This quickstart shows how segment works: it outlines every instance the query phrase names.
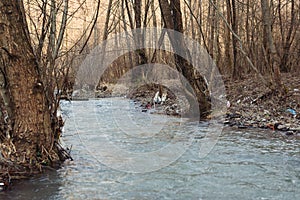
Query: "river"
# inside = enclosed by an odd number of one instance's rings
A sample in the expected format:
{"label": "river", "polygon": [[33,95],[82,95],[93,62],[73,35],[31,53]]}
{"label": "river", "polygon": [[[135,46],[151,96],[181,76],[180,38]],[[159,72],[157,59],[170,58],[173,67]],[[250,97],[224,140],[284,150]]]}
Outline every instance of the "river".
{"label": "river", "polygon": [[205,156],[200,156],[201,146],[209,143],[207,135],[209,125],[205,123],[197,124],[190,122],[188,120],[140,112],[132,102],[119,98],[97,100],[66,102],[62,102],[62,111],[66,120],[63,139],[66,144],[71,147],[71,155],[75,161],[67,161],[61,169],[16,183],[11,191],[0,193],[0,199],[87,199],[211,199],[250,199],[265,200],[300,199],[300,141],[291,139],[287,137],[274,137],[275,133],[267,130],[249,129],[242,130],[226,127],[219,136],[214,138],[217,144],[207,147],[210,153]]}

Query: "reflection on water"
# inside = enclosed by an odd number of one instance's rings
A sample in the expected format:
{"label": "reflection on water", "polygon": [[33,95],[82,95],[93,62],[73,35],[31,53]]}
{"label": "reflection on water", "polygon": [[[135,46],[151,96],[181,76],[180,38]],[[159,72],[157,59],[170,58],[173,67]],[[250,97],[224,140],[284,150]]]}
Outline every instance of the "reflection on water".
{"label": "reflection on water", "polygon": [[[68,161],[58,172],[51,172],[16,184],[12,191],[0,193],[0,199],[279,199],[300,199],[300,142],[270,137],[271,132],[258,130],[238,130],[225,128],[212,152],[205,158],[199,159],[200,144],[205,140],[205,125],[182,126],[178,128],[178,124],[186,124],[178,119],[170,118],[166,120],[165,116],[155,116],[155,120],[147,114],[142,114],[124,106],[124,100],[116,99],[107,99],[98,101],[63,103],[62,107],[65,116],[67,116],[64,139],[67,144],[72,144],[72,150],[73,162]],[[99,140],[103,134],[111,141],[125,151],[137,152],[137,153],[154,151],[163,147],[175,138],[181,140],[194,138],[182,156],[169,165],[158,170],[146,173],[128,173],[112,169],[102,164],[97,149],[101,149]],[[108,117],[114,109],[124,109],[133,119],[137,124],[132,132],[127,133],[130,127],[120,114],[114,117],[117,122]],[[152,132],[146,131],[141,135],[137,128],[141,128],[145,124],[152,123],[159,127],[161,123],[170,123],[165,121],[172,121],[161,133],[152,135]],[[119,131],[113,124],[125,125],[125,130]],[[197,127],[198,132],[191,131],[190,127]],[[153,163],[142,163],[147,166]],[[121,117],[118,121],[117,117]]]}

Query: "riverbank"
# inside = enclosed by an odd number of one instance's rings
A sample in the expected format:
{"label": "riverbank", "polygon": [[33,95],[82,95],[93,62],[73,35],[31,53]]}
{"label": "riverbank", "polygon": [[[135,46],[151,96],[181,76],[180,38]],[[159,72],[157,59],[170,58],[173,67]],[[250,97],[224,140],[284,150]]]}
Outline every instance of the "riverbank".
{"label": "riverbank", "polygon": [[289,135],[300,135],[300,77],[294,74],[282,74],[282,81],[286,89],[287,93],[283,96],[273,93],[261,83],[257,77],[252,76],[240,81],[232,82],[225,80],[225,83],[228,101],[230,105],[227,112],[225,124],[241,128],[246,128],[250,127],[257,128],[265,128],[282,131]]}
{"label": "riverbank", "polygon": [[151,83],[153,84],[147,84],[135,89],[128,94],[127,97],[135,101],[139,106],[143,112],[150,112],[156,114],[163,114],[175,116],[181,116],[182,113],[188,109],[188,101],[183,98],[178,98],[174,93],[174,88],[171,92],[170,88],[169,88],[162,86],[162,92],[167,94],[167,97],[165,101],[161,103],[157,104],[154,105],[153,100],[154,95],[159,91],[159,85],[157,84]]}
{"label": "riverbank", "polygon": [[[245,128],[259,128],[277,130],[282,132],[287,135],[295,135],[300,136],[300,77],[294,74],[282,74],[282,81],[288,92],[283,96],[273,93],[261,83],[259,79],[253,76],[237,81],[233,82],[228,79],[224,78],[228,103],[227,113],[226,114],[224,124],[228,126],[244,129]],[[187,109],[187,104],[177,97],[168,89],[164,88],[168,93],[168,98],[163,104],[156,105],[155,111],[151,111],[152,113],[179,116]],[[158,85],[154,84],[139,87],[127,96],[139,104],[144,112],[147,106],[150,103],[154,95],[158,90]]]}

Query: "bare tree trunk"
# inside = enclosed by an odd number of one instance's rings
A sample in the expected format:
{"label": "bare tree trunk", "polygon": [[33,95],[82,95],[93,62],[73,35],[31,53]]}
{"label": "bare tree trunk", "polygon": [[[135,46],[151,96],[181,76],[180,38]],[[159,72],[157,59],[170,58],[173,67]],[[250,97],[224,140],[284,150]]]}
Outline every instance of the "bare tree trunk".
{"label": "bare tree trunk", "polygon": [[189,11],[189,18],[191,25],[191,34],[193,39],[197,38],[196,37],[194,22],[193,15],[193,9],[192,11],[193,7],[192,4],[192,0],[188,0],[188,5],[190,9],[188,9]]}
{"label": "bare tree trunk", "polygon": [[277,90],[278,91],[283,92],[283,89],[281,81],[280,69],[279,68],[277,64],[276,66],[275,59],[276,51],[273,39],[272,32],[271,21],[270,6],[268,0],[261,0],[262,17],[263,29],[263,47],[265,51],[265,54],[267,63],[266,63],[268,70],[271,75],[271,78],[273,83],[273,87],[274,87],[274,84],[276,88],[275,88],[272,88]]}
{"label": "bare tree trunk", "polygon": [[[290,70],[289,64],[290,54],[291,53],[290,50],[292,45],[293,39],[293,35],[292,37],[295,27],[299,25],[294,21],[296,21],[295,4],[294,0],[291,0],[291,14],[290,12],[291,18],[290,24],[286,37],[284,38],[283,36],[283,55],[281,59],[280,66],[281,70],[284,72],[289,72]],[[280,2],[279,0],[279,4],[278,8],[279,16],[281,19],[281,13]],[[282,29],[282,25],[281,23],[281,27]]]}
{"label": "bare tree trunk", "polygon": [[7,82],[6,86],[10,100],[7,106],[12,110],[8,117],[11,122],[11,131],[3,139],[0,147],[3,157],[16,163],[34,169],[38,169],[43,165],[54,165],[60,162],[59,150],[56,145],[59,136],[51,122],[51,114],[49,110],[49,103],[44,92],[45,87],[42,82],[38,64],[33,52],[30,41],[27,24],[25,18],[24,9],[22,0],[2,0],[0,3],[0,23],[1,27],[0,38],[0,44],[1,48],[0,53],[0,61],[4,65],[0,67],[6,71],[4,75]]}
{"label": "bare tree trunk", "polygon": [[[232,39],[231,38],[231,34],[230,30],[227,29],[225,24],[225,38],[226,38],[224,42],[225,42],[225,68],[227,69],[231,69],[233,64],[232,61],[232,57],[231,44]],[[231,7],[230,0],[226,0],[226,7],[227,21],[230,22],[231,20]]]}
{"label": "bare tree trunk", "polygon": [[[183,74],[187,79],[190,83],[193,88],[198,100],[200,113],[200,117],[203,118],[207,117],[210,111],[211,107],[209,100],[208,101],[209,94],[207,94],[207,86],[203,77],[196,77],[195,72],[196,74],[194,67],[187,60],[179,55],[186,54],[189,58],[189,52],[182,38],[174,38],[174,35],[170,32],[168,32],[169,37],[173,48],[175,52],[174,57],[177,70]],[[168,0],[159,0],[162,15],[166,28],[183,33],[182,15],[181,12],[180,0],[174,0],[169,4]]]}
{"label": "bare tree trunk", "polygon": [[[156,14],[155,5],[154,1],[151,1],[151,6],[150,4],[152,16],[153,26],[155,28],[157,27],[158,26],[157,21]],[[154,49],[154,52],[150,61],[152,63],[156,62],[154,61],[159,61],[161,58],[161,53],[157,53]],[[154,30],[153,43],[154,44],[158,43],[157,42],[157,36],[158,34],[156,29],[155,29]]]}
{"label": "bare tree trunk", "polygon": [[[240,78],[240,70],[238,69],[237,62],[237,44],[238,42],[236,37],[232,36],[232,40],[233,54],[233,60],[232,75],[232,79],[235,80]],[[232,0],[232,6],[231,4],[232,14],[231,22],[232,26],[232,29],[234,33],[238,34],[237,18],[236,13],[236,7],[235,0]]]}
{"label": "bare tree trunk", "polygon": [[[124,29],[126,33],[127,31],[127,26],[125,14],[125,10],[124,1],[125,1],[127,0],[122,0],[121,5],[121,13]],[[129,68],[130,69],[134,67],[134,62],[132,52],[130,52],[128,53],[129,65],[130,65]],[[127,47],[128,49],[132,49],[132,46],[131,48],[130,43],[127,43]],[[129,37],[127,33],[126,35],[126,39],[129,40]],[[133,76],[135,75],[133,74],[132,74]]]}
{"label": "bare tree trunk", "polygon": [[[109,29],[108,31],[109,25],[109,21],[111,13],[112,5],[112,0],[109,0],[108,6],[107,10],[105,23],[102,40],[103,41],[107,40],[109,33]],[[105,49],[104,50],[105,52]]]}
{"label": "bare tree trunk", "polygon": [[[137,47],[141,47],[145,46],[143,44],[144,41],[142,41],[143,36],[142,29],[141,31],[142,24],[141,13],[142,5],[141,1],[135,1],[134,4],[135,22],[137,31],[136,30],[135,43]],[[139,58],[138,64],[141,65],[146,64],[148,61],[148,59],[146,55],[145,49],[139,49],[135,52],[138,54]]]}
{"label": "bare tree trunk", "polygon": [[[210,6],[209,5],[210,11],[210,24],[211,22],[210,27],[210,49],[209,47],[210,54],[215,61],[216,61],[216,57],[215,52],[216,54],[215,47],[215,37],[216,21],[216,9],[214,7]],[[214,3],[216,6],[216,0],[212,0]]]}

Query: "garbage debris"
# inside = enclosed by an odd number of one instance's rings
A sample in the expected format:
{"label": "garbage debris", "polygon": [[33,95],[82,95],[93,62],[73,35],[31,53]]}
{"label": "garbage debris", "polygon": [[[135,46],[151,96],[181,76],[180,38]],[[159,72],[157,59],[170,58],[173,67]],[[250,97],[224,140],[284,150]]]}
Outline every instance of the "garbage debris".
{"label": "garbage debris", "polygon": [[296,116],[297,115],[296,111],[293,109],[290,108],[285,111],[289,112],[291,115]]}
{"label": "garbage debris", "polygon": [[153,104],[162,104],[166,101],[167,97],[167,93],[163,93],[160,97],[160,93],[161,92],[157,91],[153,99]]}
{"label": "garbage debris", "polygon": [[163,93],[162,95],[161,102],[162,104],[166,101],[167,97],[167,93]]}
{"label": "garbage debris", "polygon": [[230,101],[227,101],[227,108],[230,108],[231,104],[230,105]]}
{"label": "garbage debris", "polygon": [[161,103],[161,99],[159,95],[159,91],[157,91],[153,99],[153,103],[156,104],[157,104]]}

